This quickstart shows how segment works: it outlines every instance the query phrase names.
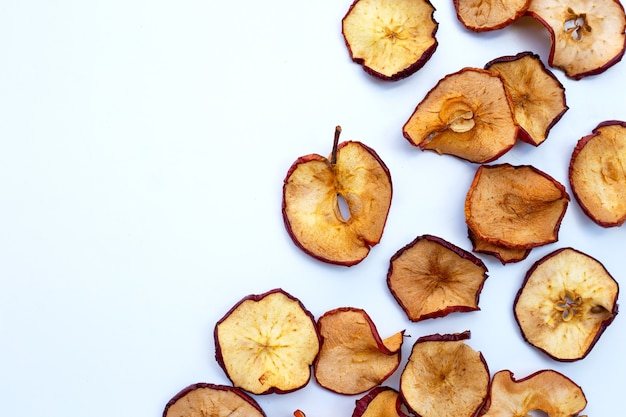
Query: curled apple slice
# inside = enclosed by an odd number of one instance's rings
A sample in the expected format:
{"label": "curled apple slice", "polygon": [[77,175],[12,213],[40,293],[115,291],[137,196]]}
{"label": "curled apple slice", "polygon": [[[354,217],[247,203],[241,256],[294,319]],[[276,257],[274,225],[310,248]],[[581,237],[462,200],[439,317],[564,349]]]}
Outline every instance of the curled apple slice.
{"label": "curled apple slice", "polygon": [[532,411],[540,410],[550,417],[563,416],[576,416],[587,406],[587,401],[581,388],[571,380],[559,372],[552,370],[544,370],[538,371],[522,379],[516,380],[511,371],[503,370],[494,374],[491,384],[488,406],[481,413],[481,417],[496,417],[527,416]]}
{"label": "curled apple slice", "polygon": [[510,0],[506,1],[496,0],[453,0],[458,20],[467,28],[476,32],[488,31],[501,29],[517,20],[526,12],[530,0]]}
{"label": "curled apple slice", "polygon": [[514,263],[519,262],[527,258],[531,251],[531,249],[525,249],[511,248],[504,246],[491,243],[477,236],[468,228],[468,236],[473,246],[473,251],[493,256],[497,259],[504,265],[510,263]]}
{"label": "curled apple slice", "polygon": [[444,76],[418,105],[413,113],[403,127],[403,135],[412,144],[423,150],[431,150],[441,154],[452,155],[471,162],[482,163],[493,161],[509,150],[516,143],[518,128],[513,116],[510,97],[501,78],[493,72],[475,68],[464,68],[458,72]]}
{"label": "curled apple slice", "polygon": [[520,138],[526,142],[536,146],[545,141],[551,128],[557,123],[568,109],[566,102],[564,87],[551,71],[544,66],[538,55],[531,52],[523,52],[513,56],[504,56],[493,60],[486,64],[485,68],[495,72],[501,76],[510,95],[512,100],[515,119],[520,127]]}
{"label": "curled apple slice", "polygon": [[391,292],[411,321],[419,321],[430,318],[442,317],[453,312],[463,312],[479,310],[478,304],[480,292],[487,277],[487,269],[482,261],[470,253],[438,237],[430,235],[424,235],[418,237],[392,256],[387,277],[387,283]]}
{"label": "curled apple slice", "polygon": [[432,417],[474,417],[486,401],[490,379],[487,365],[481,353],[473,349],[464,342],[471,336],[467,331],[462,333],[443,335],[438,334],[419,338],[413,346],[411,353],[400,380],[400,393],[404,404],[417,415]]}
{"label": "curled apple slice", "polygon": [[254,394],[285,393],[302,388],[309,382],[311,374],[311,366],[319,350],[320,341],[312,314],[305,308],[299,300],[281,289],[275,289],[263,294],[247,296],[237,303],[215,326],[214,335],[216,350],[216,359],[234,386]]}
{"label": "curled apple slice", "polygon": [[399,410],[399,393],[394,388],[383,386],[378,386],[373,389],[364,396],[355,402],[355,408],[352,417],[408,417]]}
{"label": "curled apple slice", "polygon": [[318,383],[323,387],[334,392],[342,394],[357,394],[362,393],[380,384],[386,379],[398,368],[400,361],[400,351],[403,341],[403,330],[386,339],[381,339],[372,320],[363,309],[346,307],[331,310],[318,319],[318,327],[322,342],[320,351],[314,366],[314,375]]}
{"label": "curled apple slice", "polygon": [[515,300],[514,314],[523,336],[527,342],[559,361],[574,361],[584,358],[591,350],[607,327],[614,319],[618,312],[618,284],[600,262],[586,254],[571,248],[563,248],[547,255],[535,263],[528,272]]}
{"label": "curled apple slice", "polygon": [[215,417],[265,417],[266,415],[257,402],[251,397],[239,389],[231,386],[220,385],[207,383],[196,383],[185,388],[175,395],[166,405],[163,413],[163,417],[204,417],[208,416]]}
{"label": "curled apple slice", "polygon": [[575,147],[570,160],[569,171],[570,184],[575,198],[587,216],[599,225],[605,227],[621,226],[626,220],[626,122],[620,121],[607,121],[599,124],[591,134],[580,139]]}

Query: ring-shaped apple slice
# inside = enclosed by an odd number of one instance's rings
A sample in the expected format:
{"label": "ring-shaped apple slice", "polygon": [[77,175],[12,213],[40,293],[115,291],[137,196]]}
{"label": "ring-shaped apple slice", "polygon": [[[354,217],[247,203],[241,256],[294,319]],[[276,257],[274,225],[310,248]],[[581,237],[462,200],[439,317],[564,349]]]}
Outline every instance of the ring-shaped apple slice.
{"label": "ring-shaped apple slice", "polygon": [[265,417],[266,415],[259,405],[255,400],[240,389],[230,386],[221,385],[206,383],[196,383],[185,388],[175,395],[166,405],[162,417]]}
{"label": "ring-shaped apple slice", "polygon": [[515,300],[514,307],[514,314],[523,336],[527,342],[546,353],[555,360],[569,362],[582,359],[589,353],[602,334],[618,313],[618,284],[600,262],[586,254],[571,248],[563,248],[550,253],[535,263],[528,272]]}
{"label": "ring-shaped apple slice", "polygon": [[467,28],[476,32],[481,32],[502,29],[515,21],[525,14],[530,0],[509,0],[505,1],[497,0],[453,0],[458,20]]}

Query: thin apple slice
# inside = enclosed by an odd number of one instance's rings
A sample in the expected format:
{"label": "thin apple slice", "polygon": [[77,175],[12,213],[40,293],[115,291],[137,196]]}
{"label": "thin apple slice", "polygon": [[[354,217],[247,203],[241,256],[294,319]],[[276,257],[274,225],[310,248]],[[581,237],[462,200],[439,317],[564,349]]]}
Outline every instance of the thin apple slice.
{"label": "thin apple slice", "polygon": [[519,262],[527,258],[531,251],[531,249],[525,249],[511,248],[504,246],[494,244],[478,237],[468,228],[468,236],[472,244],[474,252],[481,253],[493,256],[497,259],[504,265],[506,264]]}
{"label": "thin apple slice", "polygon": [[501,78],[495,73],[482,69],[468,67],[443,77],[418,105],[413,113],[403,127],[403,135],[412,144],[423,150],[431,150],[441,154],[452,155],[471,162],[482,163],[493,161],[505,153],[515,144],[518,134],[518,127],[513,116],[511,99]]}
{"label": "thin apple slice", "polygon": [[497,0],[453,0],[458,20],[467,28],[476,32],[482,32],[502,29],[512,23],[525,14],[530,0],[509,0],[505,1]]}
{"label": "thin apple slice", "polygon": [[478,168],[465,200],[465,210],[466,222],[472,233],[481,239],[499,246],[522,249],[528,249],[558,241],[558,232],[569,201],[569,197],[564,186],[547,174],[529,165],[515,166],[506,163],[498,165],[483,165]]}
{"label": "thin apple slice", "polygon": [[559,361],[574,361],[584,358],[589,353],[609,324],[614,320],[618,312],[618,284],[600,262],[586,254],[571,248],[563,248],[550,253],[535,263],[528,272],[515,300],[514,307],[514,314],[523,336],[527,342]]}
{"label": "thin apple slice", "polygon": [[591,134],[580,139],[574,149],[570,160],[569,171],[570,184],[575,198],[587,216],[602,227],[610,227],[621,226],[626,220],[626,122],[620,121],[606,121],[599,124]]}
{"label": "thin apple slice", "polygon": [[367,73],[383,80],[394,81],[408,77],[424,66],[437,48],[436,33],[439,25],[434,18],[435,9],[428,0],[355,0],[342,20],[342,33],[352,60],[361,65]]}
{"label": "thin apple slice", "polygon": [[461,333],[442,335],[436,334],[419,338],[413,346],[412,351],[401,377],[399,390],[404,404],[414,413],[423,417],[474,417],[486,401],[490,379],[488,367],[481,353],[475,350],[464,342],[470,337],[469,331]]}
{"label": "thin apple slice", "polygon": [[263,294],[244,297],[215,325],[214,334],[217,361],[235,386],[254,394],[287,393],[304,387],[310,380],[312,364],[319,351],[320,341],[315,322],[312,315],[299,300],[281,289],[274,289]]}
{"label": "thin apple slice", "polygon": [[162,417],[265,417],[266,415],[259,405],[255,400],[240,389],[230,386],[221,385],[206,383],[196,383],[185,388],[175,395],[166,405]]}
{"label": "thin apple slice", "polygon": [[561,83],[548,68],[547,69],[536,54],[527,51],[511,56],[504,56],[493,60],[486,64],[485,68],[495,72],[501,76],[512,99],[514,116],[516,121],[520,127],[520,139],[533,145],[537,146],[545,141],[551,128],[557,123],[568,109],[566,102],[565,89]]}
{"label": "thin apple slice", "polygon": [[480,293],[487,276],[487,269],[482,261],[470,253],[438,237],[430,235],[421,235],[395,253],[391,258],[387,276],[387,283],[391,292],[411,321],[419,321],[431,318],[442,317],[454,312],[465,312],[479,310],[478,304]]}
{"label": "thin apple slice", "polygon": [[[327,158],[316,154],[311,154],[298,158],[291,166],[284,181],[282,210],[284,222],[288,233],[296,245],[306,253],[317,259],[328,263],[349,266],[359,263],[368,255],[371,247],[380,242],[392,200],[392,184],[389,170],[375,151],[361,142],[353,141],[338,143],[340,127],[337,127],[331,156]],[[349,215],[344,217],[339,205],[340,197],[346,203]]]}
{"label": "thin apple slice", "polygon": [[352,417],[408,417],[399,410],[399,392],[390,387],[384,386],[379,386],[374,388],[364,396],[355,402],[355,408]]}
{"label": "thin apple slice", "polygon": [[587,76],[599,74],[616,64],[622,59],[626,45],[626,18],[622,4],[617,0],[570,0],[563,2],[552,0],[531,0],[527,13],[543,24],[549,31],[552,41],[548,62],[550,66],[562,69],[568,77],[577,80]]}
{"label": "thin apple slice", "polygon": [[587,406],[587,400],[580,386],[559,372],[552,370],[544,370],[538,371],[522,379],[516,380],[510,370],[502,370],[494,374],[491,384],[488,406],[481,413],[481,417],[496,417],[527,416],[532,411],[540,410],[550,417],[565,417],[576,416]]}
{"label": "thin apple slice", "polygon": [[364,310],[350,307],[333,309],[318,319],[318,328],[321,339],[321,348],[314,366],[314,375],[318,383],[323,387],[334,392],[342,394],[359,394],[371,389],[384,381],[398,368],[400,361],[400,351],[403,341],[403,330],[384,340],[380,337],[372,320]]}

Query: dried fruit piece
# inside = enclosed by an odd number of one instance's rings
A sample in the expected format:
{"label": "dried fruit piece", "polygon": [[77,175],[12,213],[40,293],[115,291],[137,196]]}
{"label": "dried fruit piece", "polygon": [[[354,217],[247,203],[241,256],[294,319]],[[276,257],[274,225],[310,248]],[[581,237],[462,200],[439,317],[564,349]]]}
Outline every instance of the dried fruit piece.
{"label": "dried fruit piece", "polygon": [[518,131],[511,108],[512,104],[508,93],[501,78],[493,72],[475,68],[464,68],[458,72],[444,76],[418,105],[403,128],[403,134],[408,141],[422,150],[431,150],[441,154],[449,154],[471,162],[482,163],[493,161],[509,150],[516,142]]}
{"label": "dried fruit piece", "polygon": [[495,245],[521,249],[528,249],[557,241],[561,221],[565,213],[569,200],[565,187],[547,174],[529,165],[515,166],[508,164],[484,165],[479,167],[466,197],[465,206],[466,223],[473,234],[479,238]]}
{"label": "dried fruit piece", "polygon": [[403,340],[403,330],[386,339],[381,339],[372,320],[363,309],[345,307],[331,310],[318,319],[318,329],[322,340],[320,352],[315,362],[314,373],[316,380],[322,387],[341,394],[355,394],[362,393],[380,384],[396,370],[400,362],[400,351]]}
{"label": "dried fruit piece", "polygon": [[355,0],[342,20],[342,32],[352,60],[362,66],[366,72],[381,79],[393,81],[405,78],[419,70],[431,57],[438,46],[436,36],[438,25],[434,18],[434,8],[428,0]]}
{"label": "dried fruit piece", "polygon": [[548,254],[534,264],[528,272],[515,300],[514,309],[515,317],[526,341],[558,361],[574,361],[584,358],[591,350],[607,327],[614,319],[618,312],[618,284],[600,262],[586,254],[571,248],[563,248]]}
{"label": "dried fruit piece", "polygon": [[185,388],[175,395],[166,405],[163,413],[163,417],[265,417],[266,415],[256,401],[244,392],[237,388],[230,386],[220,385],[205,383],[196,383]]}
{"label": "dried fruit piece", "polygon": [[398,410],[399,394],[395,389],[383,386],[378,386],[356,401],[354,411],[351,417],[407,417]]}
{"label": "dried fruit piece", "polygon": [[473,246],[473,251],[493,256],[503,264],[514,263],[519,262],[527,258],[531,251],[531,249],[523,249],[511,248],[504,246],[494,244],[482,239],[474,234],[469,228],[468,230],[468,236]]}
{"label": "dried fruit piece", "polygon": [[299,300],[281,289],[274,289],[263,294],[247,296],[237,303],[215,326],[214,335],[217,361],[234,385],[254,394],[287,393],[304,387],[310,380],[311,366],[319,350],[320,341],[313,316],[302,304]]}
{"label": "dried fruit piece", "polygon": [[558,79],[543,64],[538,55],[531,52],[523,52],[513,56],[504,56],[493,60],[486,64],[485,68],[499,74],[503,80],[512,100],[515,119],[520,127],[520,138],[526,142],[536,146],[542,143],[547,138],[549,131],[561,118],[568,109],[565,96],[565,89]]}
{"label": "dried fruit piece", "polygon": [[487,365],[481,353],[473,349],[465,342],[471,335],[467,331],[462,333],[443,335],[438,334],[419,338],[414,345],[400,381],[400,393],[404,404],[413,412],[423,417],[473,417],[481,409],[487,398],[489,383],[489,373]]}
{"label": "dried fruit piece", "polygon": [[552,0],[531,0],[527,11],[529,15],[535,18],[545,26],[550,34],[552,41],[548,62],[550,66],[562,69],[568,77],[578,80],[584,77],[601,73],[617,63],[622,59],[626,45],[626,18],[623,7],[618,0],[569,0],[565,3]]}
{"label": "dried fruit piece", "polygon": [[478,32],[488,31],[501,29],[517,20],[526,12],[530,0],[509,0],[505,1],[497,0],[453,0],[458,20],[468,29]]}
{"label": "dried fruit piece", "polygon": [[480,292],[487,277],[487,269],[482,261],[470,253],[438,237],[430,235],[424,235],[418,237],[392,256],[387,276],[387,284],[391,292],[411,321],[419,321],[430,318],[442,317],[453,312],[463,312],[479,310],[478,304]]}
{"label": "dried fruit piece", "polygon": [[586,215],[599,225],[605,227],[621,226],[626,220],[626,122],[620,121],[606,121],[601,123],[593,130],[592,134],[584,137],[579,140],[572,154],[569,167],[569,178],[574,196]]}

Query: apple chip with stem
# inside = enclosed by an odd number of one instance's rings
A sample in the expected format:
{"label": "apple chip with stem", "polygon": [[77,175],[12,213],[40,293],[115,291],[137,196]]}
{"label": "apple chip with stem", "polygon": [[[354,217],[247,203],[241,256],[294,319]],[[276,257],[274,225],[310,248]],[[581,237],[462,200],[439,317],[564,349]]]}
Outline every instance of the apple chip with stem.
{"label": "apple chip with stem", "polygon": [[516,380],[512,372],[508,370],[504,370],[496,372],[492,379],[488,404],[481,413],[481,417],[497,417],[526,416],[533,411],[540,410],[550,417],[567,417],[576,416],[587,406],[587,400],[581,388],[570,379],[557,371],[547,369],[538,371],[522,379]]}
{"label": "apple chip with stem", "polygon": [[437,334],[419,338],[413,346],[410,356],[401,376],[399,389],[403,403],[414,413],[423,417],[473,417],[478,413],[487,399],[490,376],[486,362],[482,354],[464,342],[470,337],[469,330],[461,333],[443,335]]}
{"label": "apple chip with stem", "polygon": [[536,54],[526,51],[513,56],[504,56],[493,60],[486,64],[485,68],[499,74],[502,78],[512,100],[514,117],[520,128],[520,139],[526,142],[536,146],[545,141],[551,128],[557,123],[568,109],[566,102],[564,87],[551,71],[547,69]]}
{"label": "apple chip with stem", "polygon": [[205,383],[196,383],[185,388],[175,395],[166,405],[162,417],[265,417],[266,415],[259,405],[255,400],[240,389],[230,386]]}
{"label": "apple chip with stem", "polygon": [[569,77],[576,80],[592,75],[600,74],[617,63],[622,59],[626,45],[626,18],[623,6],[618,0],[570,0],[563,2],[552,0],[531,0],[527,13],[544,25],[549,32],[552,40],[548,63],[552,67],[560,68]]}
{"label": "apple chip with stem", "polygon": [[399,392],[392,388],[387,386],[378,386],[374,388],[364,396],[355,402],[355,408],[352,417],[409,417],[400,411],[399,402]]}
{"label": "apple chip with stem", "polygon": [[432,318],[442,317],[454,312],[465,312],[479,310],[478,304],[480,292],[487,277],[487,268],[481,260],[470,253],[438,237],[430,235],[421,235],[392,256],[387,276],[387,284],[392,294],[406,313],[409,319],[414,322]]}
{"label": "apple chip with stem", "polygon": [[439,25],[434,18],[435,9],[428,0],[355,0],[342,20],[342,33],[352,60],[361,65],[366,72],[380,79],[394,81],[408,77],[424,66],[437,48],[436,33]]}
{"label": "apple chip with stem", "polygon": [[399,366],[404,330],[382,340],[372,320],[364,310],[350,307],[342,307],[327,312],[318,319],[318,329],[321,339],[321,348],[314,366],[314,375],[318,383],[323,387],[331,391],[341,394],[359,394],[371,389],[386,380]]}
{"label": "apple chip with stem", "polygon": [[320,341],[314,318],[298,299],[281,289],[274,289],[263,294],[244,297],[215,325],[214,334],[217,361],[235,386],[253,394],[286,393],[302,388],[310,381],[311,367],[319,351]]}
{"label": "apple chip with stem", "polygon": [[506,163],[495,165],[481,165],[477,170],[465,200],[465,216],[468,227],[475,236],[490,243],[511,248],[527,249],[552,243],[558,240],[558,232],[570,198],[564,186],[547,174],[530,165],[514,166]]}
{"label": "apple chip with stem", "polygon": [[591,134],[580,139],[574,149],[570,160],[569,169],[570,184],[575,198],[586,215],[601,227],[610,227],[621,226],[626,220],[626,122],[612,120],[600,123]]}
{"label": "apple chip with stem", "polygon": [[493,256],[500,261],[504,265],[519,262],[527,258],[531,251],[531,249],[525,249],[511,248],[504,246],[491,243],[477,236],[468,228],[468,236],[472,244],[474,252],[481,253]]}
{"label": "apple chip with stem", "polygon": [[569,247],[557,250],[545,256],[534,264],[527,273],[524,281],[516,296],[514,304],[514,314],[523,336],[527,342],[556,360],[566,362],[579,360],[587,356],[602,334],[618,314],[618,284],[600,262],[588,255]]}
{"label": "apple chip with stem", "polygon": [[509,25],[525,14],[530,0],[509,0],[505,1],[499,0],[453,0],[458,20],[467,28],[476,32],[481,32],[501,29]]}
{"label": "apple chip with stem", "polygon": [[519,130],[513,116],[511,99],[500,76],[493,72],[482,69],[466,67],[441,79],[419,104],[403,127],[403,135],[413,145],[423,150],[430,150],[442,154],[452,155],[471,162],[482,163],[493,161],[508,151],[516,142]]}

